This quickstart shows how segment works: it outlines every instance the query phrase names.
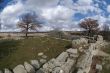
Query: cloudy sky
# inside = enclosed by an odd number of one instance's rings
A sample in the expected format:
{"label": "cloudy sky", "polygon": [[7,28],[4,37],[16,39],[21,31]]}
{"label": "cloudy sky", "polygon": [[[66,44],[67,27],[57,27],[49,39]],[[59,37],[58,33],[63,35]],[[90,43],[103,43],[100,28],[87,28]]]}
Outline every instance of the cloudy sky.
{"label": "cloudy sky", "polygon": [[100,25],[100,28],[105,24],[109,25],[110,23],[110,0],[4,0],[4,2],[0,4],[0,17],[2,25],[1,26],[1,31],[17,31],[21,30],[17,28],[16,24],[19,20],[19,17],[23,14],[29,12],[35,12],[38,16],[39,14],[39,19],[45,23],[41,24],[43,27],[38,30],[42,31],[46,31],[51,30],[55,28],[58,28],[62,30],[72,30],[77,31],[81,30],[78,25],[79,22],[85,18],[86,18],[90,17],[98,20]]}

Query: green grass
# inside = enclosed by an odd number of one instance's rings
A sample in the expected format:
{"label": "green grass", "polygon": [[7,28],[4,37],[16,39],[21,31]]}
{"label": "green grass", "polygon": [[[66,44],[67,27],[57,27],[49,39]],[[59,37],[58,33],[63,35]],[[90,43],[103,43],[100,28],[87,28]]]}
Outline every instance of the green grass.
{"label": "green grass", "polygon": [[103,66],[102,72],[100,73],[110,73],[110,67],[108,68],[107,68],[109,64],[110,66],[110,61],[108,60],[106,60],[104,65]]}
{"label": "green grass", "polygon": [[[107,68],[108,65],[110,65],[110,60],[106,59],[108,60],[104,60],[105,65],[104,63],[102,71],[101,73],[110,73],[110,68]],[[109,44],[104,47],[102,47],[102,50],[107,53],[110,54],[110,42],[108,42]]]}
{"label": "green grass", "polygon": [[104,47],[102,47],[102,50],[107,53],[110,54],[110,46],[110,42],[108,42],[109,44],[108,44]]}
{"label": "green grass", "polygon": [[29,61],[33,59],[39,59],[41,58],[37,56],[39,52],[42,52],[49,57],[46,59],[48,60],[59,55],[61,52],[66,50],[69,45],[71,45],[71,42],[69,41],[58,39],[53,38],[49,37],[35,37],[37,38],[33,38],[18,40],[0,40],[0,69],[7,68],[11,68],[11,69],[15,67],[15,66],[19,64],[23,64],[25,60],[26,61]]}

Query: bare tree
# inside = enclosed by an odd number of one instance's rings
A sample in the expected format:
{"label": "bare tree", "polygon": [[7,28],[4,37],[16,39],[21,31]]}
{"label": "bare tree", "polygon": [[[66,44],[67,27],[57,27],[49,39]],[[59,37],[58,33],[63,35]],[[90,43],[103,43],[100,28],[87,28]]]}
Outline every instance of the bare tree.
{"label": "bare tree", "polygon": [[31,30],[35,30],[40,27],[41,27],[40,23],[41,24],[37,19],[37,17],[35,13],[30,14],[32,13],[27,13],[23,15],[22,15],[20,19],[20,20],[17,25],[18,25],[18,27],[22,29],[22,32],[24,32],[27,39],[28,35],[28,32]]}
{"label": "bare tree", "polygon": [[99,25],[97,20],[96,20],[89,18],[88,19],[84,19],[84,22],[83,20],[80,24],[79,22],[80,27],[84,28],[84,30],[85,28],[89,37],[92,36],[94,35],[92,34],[96,34],[99,29],[98,28]]}

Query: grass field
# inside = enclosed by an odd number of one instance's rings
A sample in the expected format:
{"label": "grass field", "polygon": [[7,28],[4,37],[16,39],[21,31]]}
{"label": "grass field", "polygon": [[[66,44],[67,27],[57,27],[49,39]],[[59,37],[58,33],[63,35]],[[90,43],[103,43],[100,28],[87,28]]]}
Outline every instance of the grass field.
{"label": "grass field", "polygon": [[[105,60],[104,64],[105,63],[103,66],[103,69],[101,73],[110,73],[110,60],[106,59],[108,60]],[[107,53],[110,54],[110,42],[108,42],[109,44],[104,47],[103,48],[102,50]]]}
{"label": "grass field", "polygon": [[12,39],[8,40],[10,39],[6,40],[0,40],[0,69],[7,68],[11,68],[11,69],[17,65],[19,64],[23,64],[25,60],[26,61],[29,61],[33,59],[40,59],[40,57],[38,57],[38,53],[41,52],[42,52],[49,57],[46,59],[48,60],[59,55],[62,51],[66,50],[68,46],[69,47],[71,45],[71,41],[69,41],[58,39],[53,38],[49,37],[37,37],[35,38],[24,39],[18,40],[10,40]]}

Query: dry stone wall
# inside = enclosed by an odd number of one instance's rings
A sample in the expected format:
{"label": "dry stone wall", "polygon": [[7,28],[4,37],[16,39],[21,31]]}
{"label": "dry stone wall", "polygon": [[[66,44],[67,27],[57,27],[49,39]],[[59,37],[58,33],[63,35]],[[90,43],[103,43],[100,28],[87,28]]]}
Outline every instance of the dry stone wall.
{"label": "dry stone wall", "polygon": [[76,61],[76,58],[77,60],[79,53],[78,55],[78,50],[76,49],[71,48],[67,50],[66,51],[61,53],[57,58],[54,58],[48,61],[49,62],[43,61],[45,62],[41,63],[37,60],[31,60],[30,63],[26,62],[24,62],[24,65],[20,65],[22,64],[16,66],[13,70],[7,69],[7,68],[3,70],[5,71],[0,71],[0,73],[72,73],[73,72]]}

